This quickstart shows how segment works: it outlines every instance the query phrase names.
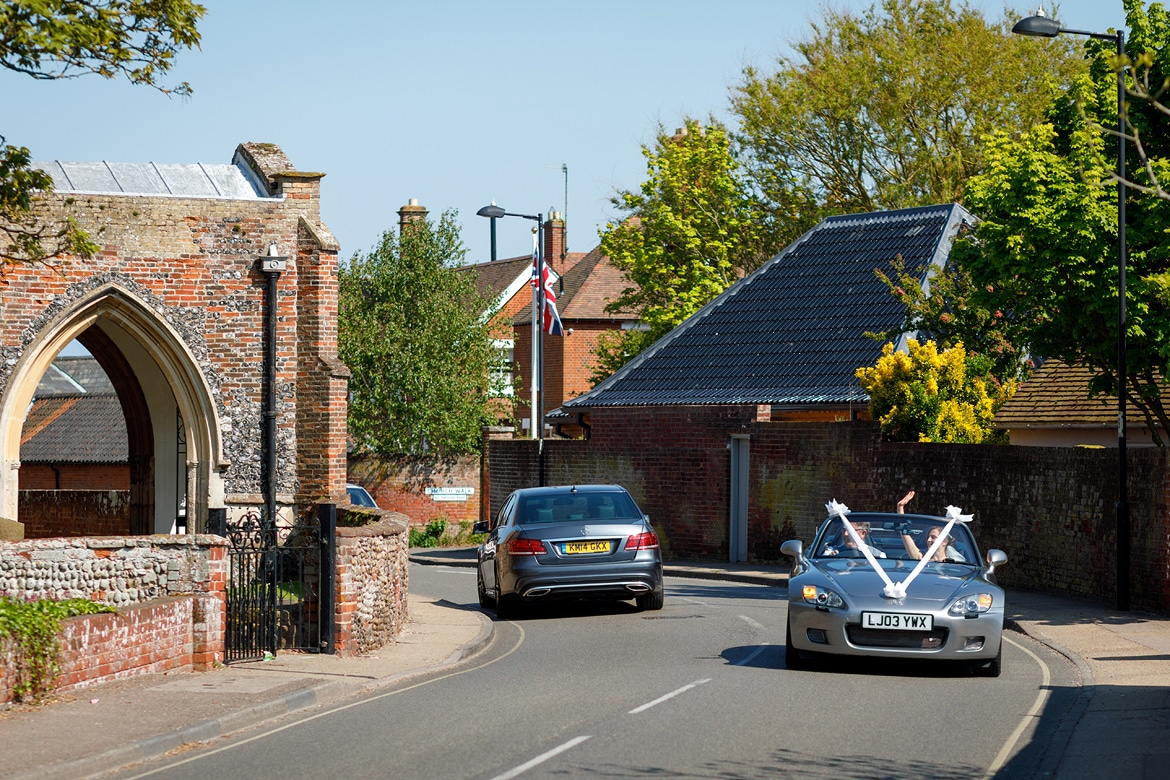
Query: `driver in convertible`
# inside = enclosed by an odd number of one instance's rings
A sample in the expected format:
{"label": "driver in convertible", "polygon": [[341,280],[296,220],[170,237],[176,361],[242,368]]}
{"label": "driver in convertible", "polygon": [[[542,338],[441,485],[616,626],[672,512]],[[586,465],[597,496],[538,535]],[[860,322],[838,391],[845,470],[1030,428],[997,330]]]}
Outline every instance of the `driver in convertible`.
{"label": "driver in convertible", "polygon": [[[862,552],[846,529],[842,525],[841,532],[841,543],[837,546],[825,546],[824,554],[830,556],[862,557]],[[859,521],[852,524],[857,535],[875,558],[884,558],[888,556],[883,551],[876,547],[866,543],[871,524],[867,521]]]}

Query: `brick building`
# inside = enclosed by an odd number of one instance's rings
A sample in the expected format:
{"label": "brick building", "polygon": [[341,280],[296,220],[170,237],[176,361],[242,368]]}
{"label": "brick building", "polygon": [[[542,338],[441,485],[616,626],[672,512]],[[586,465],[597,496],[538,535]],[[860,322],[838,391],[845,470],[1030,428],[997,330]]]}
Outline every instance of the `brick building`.
{"label": "brick building", "polygon": [[261,463],[267,275],[258,261],[272,251],[288,260],[276,277],[275,337],[276,495],[278,511],[286,516],[325,498],[341,502],[345,494],[345,396],[348,371],[337,359],[337,243],[320,218],[320,173],[298,172],[275,144],[245,143],[237,148],[230,164],[39,163],[54,178],[56,189],[43,206],[49,214],[70,214],[101,247],[91,260],[64,257],[55,268],[26,265],[8,267],[0,298],[0,518],[19,522],[18,493],[22,485],[20,450],[26,420],[38,383],[64,346],[76,340],[86,347],[109,377],[125,419],[129,476],[129,533],[169,533],[182,506],[191,532],[205,530],[209,510],[225,508],[232,515],[263,504]]}
{"label": "brick building", "polygon": [[[564,332],[563,336],[544,335],[543,344],[544,366],[543,385],[545,424],[579,431],[575,419],[553,414],[564,402],[590,390],[595,364],[594,352],[600,335],[606,331],[639,327],[636,312],[609,313],[606,308],[630,283],[597,247],[586,253],[566,251],[565,223],[558,212],[550,212],[544,224],[544,256],[550,270]],[[532,380],[532,255],[527,255],[468,266],[466,272],[476,273],[480,293],[492,301],[493,319],[511,333],[511,338],[502,341],[501,348],[508,350],[515,373],[506,378],[509,386],[515,389],[513,415],[527,433],[531,413],[530,389]]]}

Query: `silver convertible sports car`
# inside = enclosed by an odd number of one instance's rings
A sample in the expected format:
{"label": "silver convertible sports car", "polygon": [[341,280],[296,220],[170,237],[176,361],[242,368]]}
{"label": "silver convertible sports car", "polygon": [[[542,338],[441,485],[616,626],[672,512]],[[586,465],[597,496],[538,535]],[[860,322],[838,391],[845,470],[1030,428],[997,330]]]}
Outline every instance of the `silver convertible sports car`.
{"label": "silver convertible sports car", "polygon": [[489,535],[478,551],[477,589],[481,607],[495,606],[498,617],[507,618],[520,604],[572,598],[634,599],[639,609],[660,610],[664,602],[662,563],[657,534],[627,491],[617,485],[584,485],[520,489],[509,495],[493,523],[478,522],[473,530]]}
{"label": "silver convertible sports car", "polygon": [[834,501],[827,505],[830,515],[821,525],[808,551],[798,539],[783,543],[782,551],[796,560],[789,581],[786,664],[789,669],[802,668],[814,654],[951,660],[965,662],[982,676],[999,676],[1001,668],[1001,637],[1004,619],[1004,592],[995,582],[994,569],[1007,561],[1006,553],[992,548],[983,560],[968,527],[971,517],[950,506],[945,517],[910,514],[854,512]]}

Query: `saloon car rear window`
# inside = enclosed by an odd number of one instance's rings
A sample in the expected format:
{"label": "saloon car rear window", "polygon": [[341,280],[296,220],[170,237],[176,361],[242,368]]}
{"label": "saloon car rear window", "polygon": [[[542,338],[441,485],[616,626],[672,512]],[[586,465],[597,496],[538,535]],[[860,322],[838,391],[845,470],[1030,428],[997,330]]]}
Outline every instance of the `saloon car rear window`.
{"label": "saloon car rear window", "polygon": [[567,495],[528,497],[521,500],[518,510],[518,520],[520,524],[554,523],[583,521],[596,522],[625,522],[641,519],[641,513],[628,495],[624,492],[612,491],[594,493],[583,491]]}

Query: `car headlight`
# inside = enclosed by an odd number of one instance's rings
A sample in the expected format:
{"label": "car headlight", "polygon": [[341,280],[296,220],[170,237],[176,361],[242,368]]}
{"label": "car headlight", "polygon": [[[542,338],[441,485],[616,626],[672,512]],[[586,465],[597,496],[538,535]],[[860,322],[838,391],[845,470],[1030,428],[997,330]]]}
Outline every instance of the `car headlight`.
{"label": "car headlight", "polygon": [[953,616],[960,616],[984,613],[990,610],[993,603],[993,596],[989,593],[979,593],[964,596],[952,604],[947,612]]}
{"label": "car headlight", "polygon": [[834,608],[845,608],[846,604],[840,595],[833,591],[812,584],[802,586],[802,595],[805,602],[816,605],[817,607]]}

